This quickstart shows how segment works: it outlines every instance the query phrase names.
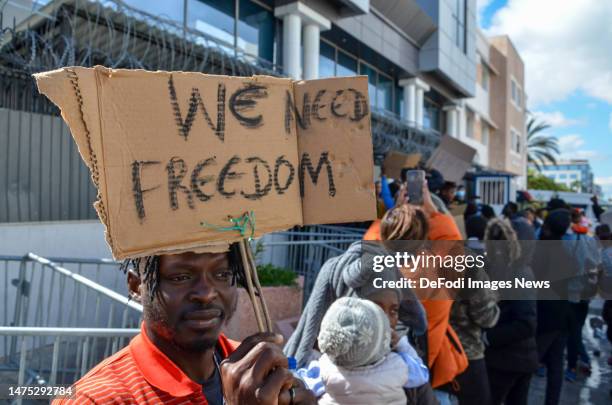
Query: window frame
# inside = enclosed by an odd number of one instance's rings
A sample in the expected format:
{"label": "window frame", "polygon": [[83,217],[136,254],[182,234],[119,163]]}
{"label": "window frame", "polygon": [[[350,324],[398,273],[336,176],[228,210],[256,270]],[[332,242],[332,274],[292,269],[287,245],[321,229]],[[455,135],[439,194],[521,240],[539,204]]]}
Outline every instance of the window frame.
{"label": "window frame", "polygon": [[511,83],[511,87],[510,96],[511,102],[514,106],[516,108],[520,111],[522,111],[522,88],[519,84],[517,79],[512,75],[511,75],[510,79]]}
{"label": "window frame", "polygon": [[455,45],[465,54],[467,54],[467,17],[468,11],[467,0],[454,0],[454,6],[451,10],[451,20],[453,21],[453,25],[452,29],[453,33],[452,38]]}
{"label": "window frame", "polygon": [[[370,94],[370,98],[375,100],[373,106],[379,109],[393,113],[400,117],[402,111],[396,111],[396,107],[399,108],[396,97],[397,97],[396,93],[397,81],[393,76],[387,74],[380,69],[368,62],[349,52],[332,42],[324,38],[320,38],[320,41],[330,46],[335,50],[334,55],[335,55],[334,66],[334,74],[338,75],[339,58],[340,52],[357,62],[357,70],[355,75],[361,75],[361,69],[362,65],[370,69],[376,73],[376,78],[375,83],[376,93],[373,98]],[[391,101],[390,109],[379,107],[378,100],[379,85],[380,81],[378,77],[382,76],[390,81]]]}

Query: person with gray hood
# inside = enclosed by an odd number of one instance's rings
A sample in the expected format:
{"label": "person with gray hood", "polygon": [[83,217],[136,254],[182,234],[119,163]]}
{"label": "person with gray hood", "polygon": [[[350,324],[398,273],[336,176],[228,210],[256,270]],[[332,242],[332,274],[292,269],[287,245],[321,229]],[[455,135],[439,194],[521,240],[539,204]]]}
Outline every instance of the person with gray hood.
{"label": "person with gray hood", "polygon": [[[391,268],[379,273],[373,271],[374,257],[390,253],[377,242],[354,242],[341,256],[329,259],[323,266],[318,275],[312,292],[305,307],[296,329],[285,346],[284,352],[287,356],[296,358],[297,367],[303,367],[297,373],[302,377],[318,397],[323,393],[320,377],[318,359],[320,344],[317,339],[325,313],[336,300],[342,297],[357,297],[369,300],[379,305],[388,317],[392,327],[398,325],[392,332],[392,343],[395,351],[401,354],[409,353],[425,369],[408,376],[410,387],[405,387],[407,403],[424,404],[437,404],[430,385],[426,382],[428,377],[422,378],[428,372],[422,361],[408,342],[406,334],[408,330],[415,335],[423,335],[427,329],[427,319],[424,309],[412,291],[408,289],[382,289],[374,287],[374,280],[379,277],[384,281],[396,281],[401,277],[398,269]],[[395,306],[385,303],[390,296],[394,296]],[[425,382],[414,385],[421,379]]]}
{"label": "person with gray hood", "polygon": [[[389,253],[379,243],[358,241],[352,244],[342,255],[329,259],[320,270],[311,293],[303,311],[297,326],[284,348],[284,352],[287,356],[296,358],[298,367],[304,367],[311,360],[324,314],[334,301],[341,297],[350,296],[365,298],[373,292],[379,290],[373,286],[374,278],[381,278],[386,281],[392,281],[399,280],[401,276],[397,269],[388,269],[379,273],[373,271],[375,256],[385,255]],[[421,304],[411,289],[398,289],[401,298],[399,318],[401,323],[418,335],[424,334],[427,329],[427,320],[425,312]]]}
{"label": "person with gray hood", "polygon": [[[407,399],[403,389],[425,384],[429,376],[426,366],[419,360],[414,351],[391,351],[391,325],[387,315],[380,306],[369,300],[350,297],[343,297],[335,301],[324,316],[318,338],[319,348],[323,354],[319,361],[322,379],[325,386],[325,393],[319,400],[319,405],[350,405],[382,403],[389,405],[406,405]],[[415,368],[422,369],[415,372]]]}

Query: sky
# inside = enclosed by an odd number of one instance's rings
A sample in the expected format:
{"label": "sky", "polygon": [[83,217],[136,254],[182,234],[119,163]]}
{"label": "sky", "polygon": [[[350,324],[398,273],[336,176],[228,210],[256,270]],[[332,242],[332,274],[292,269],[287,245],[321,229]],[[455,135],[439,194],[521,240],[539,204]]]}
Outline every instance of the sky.
{"label": "sky", "polygon": [[607,198],[612,196],[612,0],[477,0],[479,25],[486,35],[508,34],[525,63],[528,109],[537,117],[553,126],[546,132],[558,138],[563,158],[588,158],[595,174],[595,182],[602,186]]}

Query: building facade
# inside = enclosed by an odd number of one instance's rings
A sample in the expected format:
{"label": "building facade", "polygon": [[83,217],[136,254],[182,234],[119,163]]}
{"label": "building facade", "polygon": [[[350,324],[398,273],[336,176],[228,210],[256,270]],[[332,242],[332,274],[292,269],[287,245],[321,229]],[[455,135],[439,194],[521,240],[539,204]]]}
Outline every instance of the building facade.
{"label": "building facade", "polygon": [[560,161],[555,165],[543,165],[541,169],[541,174],[549,178],[557,183],[565,186],[569,189],[576,192],[589,193],[597,194],[597,189],[594,183],[594,175],[588,160],[582,159],[572,159],[570,160]]}
{"label": "building facade", "polygon": [[477,66],[476,97],[465,100],[466,130],[460,133],[461,140],[478,151],[474,163],[486,169],[513,175],[515,187],[522,188],[526,187],[526,112],[526,97],[524,82],[524,64],[507,36],[487,38],[480,30],[477,35]]}
{"label": "building facade", "polygon": [[490,72],[497,73],[491,76],[489,95],[491,100],[490,117],[496,127],[489,139],[489,162],[492,169],[511,173],[517,176],[517,187],[526,188],[527,161],[526,138],[526,96],[524,84],[524,77],[525,73],[524,64],[517,50],[508,36],[497,36],[489,39],[490,45]]}
{"label": "building facade", "polygon": [[[6,192],[5,209],[0,209],[0,222],[79,220],[96,218],[91,206],[95,193],[56,107],[36,91],[30,74],[69,65],[92,66],[98,64],[118,68],[141,68],[151,70],[176,70],[235,75],[269,74],[290,76],[296,79],[310,79],[334,76],[368,75],[375,163],[380,164],[388,151],[419,152],[425,160],[445,133],[455,136],[466,116],[457,112],[464,99],[476,95],[476,0],[331,0],[170,0],[155,2],[140,0],[52,0],[48,1],[12,0],[2,3],[4,41],[0,49],[0,109],[6,118],[0,136],[10,168],[0,181],[0,188]],[[50,119],[52,136],[44,135],[38,123]],[[44,157],[41,163],[26,167],[32,155]]]}
{"label": "building facade", "polygon": [[[93,66],[98,64],[118,68],[195,71],[214,74],[243,75],[261,74],[290,76],[295,79],[311,79],[338,76],[364,75],[368,76],[375,164],[380,165],[387,151],[418,152],[425,161],[445,134],[452,136],[476,149],[475,168],[493,176],[482,194],[498,196],[488,203],[500,205],[514,196],[514,190],[524,186],[526,175],[524,65],[508,37],[486,38],[476,27],[476,0],[174,0],[152,2],[143,0],[13,0],[2,3],[4,41],[0,49],[0,117],[7,117],[0,125],[0,141],[10,169],[0,179],[0,188],[8,197],[0,200],[0,223],[95,219],[91,204],[96,194],[56,107],[37,93],[30,74],[69,65]],[[499,179],[512,179],[512,188]]]}

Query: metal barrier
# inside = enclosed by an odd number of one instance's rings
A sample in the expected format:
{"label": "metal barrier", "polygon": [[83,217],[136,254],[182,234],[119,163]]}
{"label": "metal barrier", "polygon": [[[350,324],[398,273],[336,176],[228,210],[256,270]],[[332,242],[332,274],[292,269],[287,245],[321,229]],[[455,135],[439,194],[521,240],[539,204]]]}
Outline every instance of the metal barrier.
{"label": "metal barrier", "polygon": [[[0,379],[0,383],[53,384],[70,384],[87,372],[89,368],[127,344],[128,338],[136,334],[141,320],[142,305],[128,299],[125,276],[118,268],[119,262],[105,259],[54,258],[49,260],[29,252],[26,256],[0,256],[0,367]],[[343,252],[353,242],[362,238],[363,229],[334,226],[310,226],[300,230],[274,233],[272,239],[259,241],[265,250],[272,249],[281,259],[279,264],[304,276],[304,303],[307,300],[319,270],[326,260]]]}
{"label": "metal barrier", "polygon": [[[118,263],[110,260],[98,259],[77,259],[57,258],[52,261],[30,253],[24,257],[0,256],[0,268],[4,267],[3,276],[0,280],[4,302],[0,325],[10,326],[63,327],[98,327],[119,328],[134,327],[138,325],[141,313],[141,304],[128,300],[125,285],[125,277],[118,269]],[[75,268],[71,270],[63,266],[70,265]],[[106,271],[110,266],[114,271]]]}
{"label": "metal barrier", "polygon": [[304,277],[303,296],[303,306],[306,303],[314,285],[316,278],[321,267],[329,258],[340,255],[354,242],[362,239],[364,229],[338,226],[311,226],[302,228],[299,232],[284,232],[279,234],[287,235],[289,240],[286,243],[288,254],[288,263],[287,268],[291,269]]}
{"label": "metal barrier", "polygon": [[[11,339],[15,341],[18,348],[18,356],[0,358],[1,383],[20,386],[27,385],[69,385],[83,376],[93,366],[125,346],[127,340],[139,333],[140,329],[92,328],[58,328],[36,327],[0,327],[0,337],[4,340]],[[41,346],[41,341],[48,341],[49,343]],[[15,404],[21,404],[21,400],[16,400]]]}

